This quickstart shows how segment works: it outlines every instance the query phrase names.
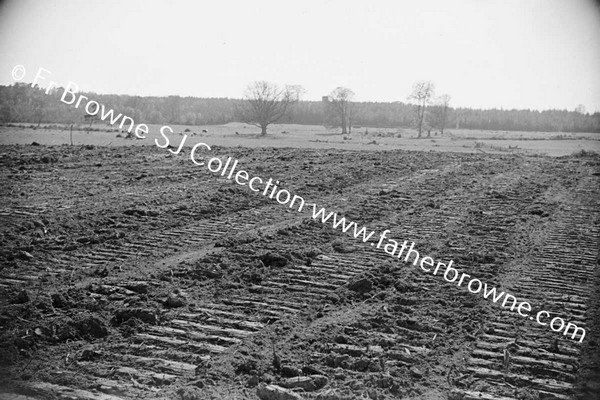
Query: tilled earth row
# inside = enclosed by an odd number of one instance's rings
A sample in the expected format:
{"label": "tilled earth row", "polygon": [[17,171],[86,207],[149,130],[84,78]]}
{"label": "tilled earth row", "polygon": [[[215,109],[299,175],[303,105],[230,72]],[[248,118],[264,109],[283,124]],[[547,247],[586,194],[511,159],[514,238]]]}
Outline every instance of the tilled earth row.
{"label": "tilled earth row", "polygon": [[280,180],[279,186],[379,233],[388,228],[392,239],[414,241],[420,254],[455,263],[456,268],[587,329],[587,337],[581,344],[428,273],[311,218],[312,206],[299,213],[192,164],[189,158],[149,147],[78,147],[2,146],[1,166],[1,344],[2,382],[4,397],[20,395],[38,398],[123,399],[135,398],[198,399],[210,398],[315,399],[391,398],[472,399],[546,399],[591,398],[598,392],[598,258],[600,219],[599,159],[589,156],[560,158],[404,152],[357,152],[328,150],[215,148],[212,155],[233,157],[253,175]]}

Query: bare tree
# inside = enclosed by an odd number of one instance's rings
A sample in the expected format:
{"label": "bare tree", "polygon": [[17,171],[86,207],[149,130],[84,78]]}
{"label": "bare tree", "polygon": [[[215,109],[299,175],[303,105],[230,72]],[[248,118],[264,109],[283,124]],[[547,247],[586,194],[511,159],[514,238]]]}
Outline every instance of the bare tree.
{"label": "bare tree", "polygon": [[338,87],[328,96],[325,99],[326,110],[327,114],[333,123],[333,126],[340,126],[342,129],[342,135],[351,132],[351,125],[353,109],[352,100],[355,94],[352,90],[342,87]]}
{"label": "bare tree", "polygon": [[264,81],[258,81],[248,86],[245,92],[246,106],[241,112],[243,121],[261,128],[261,135],[266,135],[268,126],[279,121],[290,112],[291,106],[299,101],[299,98],[303,90],[301,86],[286,86],[282,88],[275,84]]}
{"label": "bare tree", "polygon": [[407,100],[416,104],[416,124],[419,138],[421,137],[424,125],[427,106],[429,105],[434,95],[435,90],[433,82],[428,81],[418,81],[413,85],[413,89]]}
{"label": "bare tree", "polygon": [[440,133],[443,134],[446,126],[448,122],[450,110],[449,103],[450,105],[451,95],[445,94],[440,96],[436,99],[435,103],[430,109],[431,123],[431,127],[439,129]]}

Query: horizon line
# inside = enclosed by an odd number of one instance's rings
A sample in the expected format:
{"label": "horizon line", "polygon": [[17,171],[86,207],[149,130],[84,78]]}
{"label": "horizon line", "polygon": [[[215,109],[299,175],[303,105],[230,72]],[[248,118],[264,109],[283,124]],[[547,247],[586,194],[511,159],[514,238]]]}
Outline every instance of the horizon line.
{"label": "horizon line", "polygon": [[[84,93],[105,96],[123,96],[149,98],[163,98],[174,97],[198,99],[231,100],[244,101],[244,98],[230,97],[205,97],[186,95],[175,94],[163,95],[145,95],[137,94],[115,93],[102,93],[80,89],[77,93]],[[547,108],[543,109],[537,108],[505,108],[504,106],[488,107],[460,106],[450,106],[451,109],[463,109],[483,111],[523,111],[530,112],[561,111],[572,112],[579,113],[575,109],[571,110],[567,108]],[[354,103],[370,103],[393,104],[398,103],[408,105],[412,103],[400,100],[389,101],[373,100],[361,100],[359,101],[351,101]],[[9,87],[15,85],[23,85],[34,88],[31,83],[19,81],[11,84],[0,84],[0,86]],[[591,111],[587,110],[581,115],[588,116],[593,116],[600,113],[600,110]],[[303,99],[298,102],[322,102],[322,100],[315,100]],[[55,90],[66,89],[63,86],[54,87]],[[45,88],[43,86],[36,84],[37,88]],[[326,95],[321,96],[325,97]]]}

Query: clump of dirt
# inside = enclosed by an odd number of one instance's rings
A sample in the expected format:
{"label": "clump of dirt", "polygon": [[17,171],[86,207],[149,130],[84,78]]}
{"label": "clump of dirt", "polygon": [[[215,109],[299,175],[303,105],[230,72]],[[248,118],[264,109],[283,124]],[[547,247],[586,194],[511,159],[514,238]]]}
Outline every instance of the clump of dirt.
{"label": "clump of dirt", "polygon": [[176,289],[176,290],[169,294],[167,298],[164,302],[165,307],[170,308],[177,308],[185,306],[187,304],[187,300],[184,293],[183,293],[178,289]]}
{"label": "clump of dirt", "polygon": [[14,304],[24,304],[29,302],[30,298],[29,294],[26,290],[22,290],[15,296],[14,296],[11,302]]}
{"label": "clump of dirt", "polygon": [[373,288],[373,282],[370,276],[361,277],[355,277],[349,282],[347,286],[349,290],[362,294],[370,292]]}
{"label": "clump of dirt", "polygon": [[84,339],[89,340],[108,337],[110,333],[108,326],[103,320],[96,316],[84,313],[73,318],[65,317],[60,317],[48,322],[41,327],[42,337],[55,342],[64,342],[68,340]]}
{"label": "clump of dirt", "polygon": [[269,252],[260,256],[260,260],[262,261],[265,266],[270,267],[281,268],[287,266],[288,262],[292,261],[292,257],[289,255],[285,256],[278,253]]}
{"label": "clump of dirt", "polygon": [[140,321],[153,325],[159,324],[159,315],[154,309],[144,308],[123,308],[115,311],[113,322],[118,325],[131,319],[134,318]]}
{"label": "clump of dirt", "polygon": [[103,338],[109,335],[109,331],[104,321],[94,316],[85,316],[73,321],[73,326],[77,331],[77,335],[85,339],[96,338]]}

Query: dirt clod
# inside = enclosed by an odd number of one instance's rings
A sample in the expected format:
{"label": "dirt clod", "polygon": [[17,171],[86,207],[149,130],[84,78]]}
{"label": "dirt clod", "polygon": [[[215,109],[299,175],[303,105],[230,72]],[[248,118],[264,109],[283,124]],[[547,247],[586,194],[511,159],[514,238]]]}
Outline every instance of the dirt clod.
{"label": "dirt clod", "polygon": [[366,278],[359,278],[359,279],[351,281],[348,285],[348,289],[360,293],[365,293],[371,291],[373,287],[373,283],[370,279]]}
{"label": "dirt clod", "polygon": [[28,292],[25,290],[21,290],[13,299],[12,303],[17,304],[24,304],[30,301],[30,298]]}
{"label": "dirt clod", "polygon": [[289,378],[281,382],[280,381],[280,386],[290,389],[295,388],[301,388],[306,391],[314,391],[319,389],[325,386],[328,382],[327,377],[320,375],[310,375],[312,376],[295,377]]}
{"label": "dirt clod", "polygon": [[171,308],[175,308],[182,307],[186,305],[186,299],[183,297],[179,295],[172,293],[167,298],[165,302],[165,306]]}
{"label": "dirt clod", "polygon": [[93,316],[89,316],[78,320],[74,322],[74,326],[78,331],[81,337],[103,338],[109,335],[109,332],[104,322],[98,318]]}
{"label": "dirt clod", "polygon": [[257,396],[262,400],[303,400],[303,397],[296,393],[288,389],[275,385],[262,385],[257,388]]}
{"label": "dirt clod", "polygon": [[19,251],[19,258],[25,260],[30,260],[34,258],[34,256],[28,252],[21,250],[23,251]]}
{"label": "dirt clod", "polygon": [[51,295],[51,298],[53,307],[58,308],[63,308],[68,306],[68,303],[64,296],[60,293],[55,293]]}
{"label": "dirt clod", "polygon": [[140,294],[144,294],[148,293],[148,290],[149,286],[147,282],[141,281],[130,281],[132,282],[127,282],[122,286],[127,289]]}
{"label": "dirt clod", "polygon": [[293,377],[300,376],[303,372],[298,368],[290,366],[283,366],[281,369],[281,375],[285,377]]}
{"label": "dirt clod", "polygon": [[93,350],[88,349],[84,349],[79,359],[81,361],[92,361],[97,359],[101,357],[101,353],[98,352]]}
{"label": "dirt clod", "polygon": [[274,253],[270,252],[261,256],[261,260],[265,266],[269,267],[273,267],[280,268],[286,266],[288,262],[288,259],[278,253]]}
{"label": "dirt clod", "polygon": [[157,324],[158,320],[158,316],[154,310],[141,308],[123,308],[125,309],[120,309],[115,312],[115,322],[119,324],[128,320],[132,318],[135,318],[149,324]]}

